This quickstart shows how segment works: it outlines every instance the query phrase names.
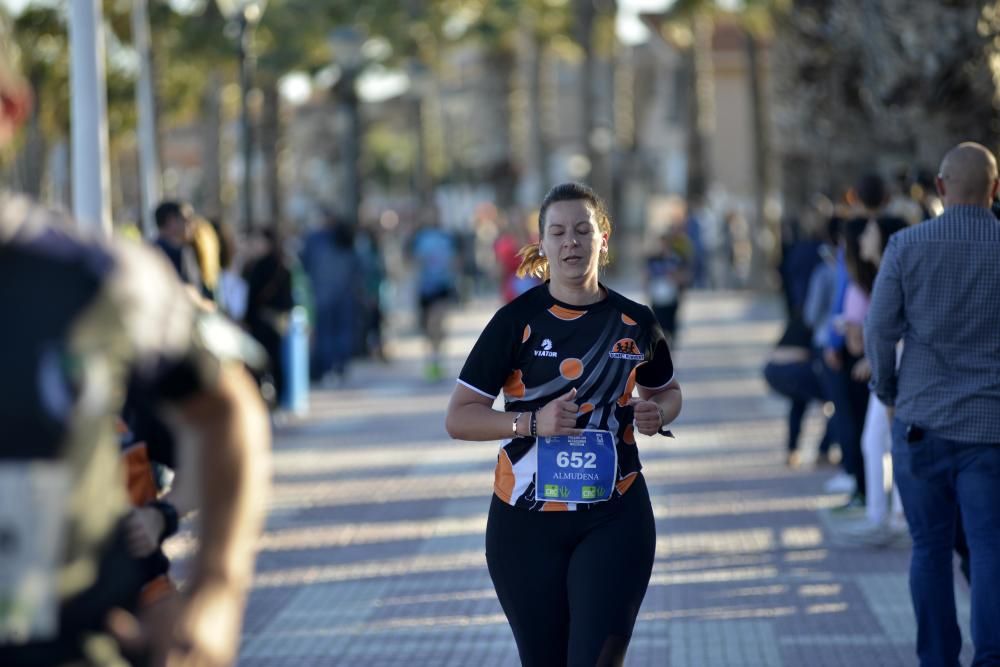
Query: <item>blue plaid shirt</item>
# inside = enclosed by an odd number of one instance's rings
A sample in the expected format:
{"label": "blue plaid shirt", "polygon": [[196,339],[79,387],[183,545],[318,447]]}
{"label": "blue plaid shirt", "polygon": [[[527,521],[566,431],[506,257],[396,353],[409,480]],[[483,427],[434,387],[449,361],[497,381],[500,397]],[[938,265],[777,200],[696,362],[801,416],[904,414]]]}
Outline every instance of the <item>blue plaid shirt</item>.
{"label": "blue plaid shirt", "polygon": [[[944,433],[956,441],[1000,445],[1000,223],[988,208],[973,206],[951,206],[939,217],[894,234],[889,240],[874,287],[871,305],[864,331],[866,354],[872,366],[872,388],[881,402],[896,407],[896,415],[901,421]],[[904,340],[902,358],[896,371],[895,343]]]}

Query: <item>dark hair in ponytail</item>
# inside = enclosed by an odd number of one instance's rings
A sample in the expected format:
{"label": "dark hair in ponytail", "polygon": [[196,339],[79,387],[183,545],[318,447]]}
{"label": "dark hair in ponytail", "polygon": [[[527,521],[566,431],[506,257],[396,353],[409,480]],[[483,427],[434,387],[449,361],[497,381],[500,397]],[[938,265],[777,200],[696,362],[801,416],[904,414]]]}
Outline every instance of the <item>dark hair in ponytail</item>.
{"label": "dark hair in ponytail", "polygon": [[[600,232],[610,234],[612,230],[610,217],[606,204],[594,190],[585,184],[574,182],[567,182],[553,187],[543,199],[538,216],[539,238],[544,238],[546,213],[551,205],[558,202],[583,200],[591,209],[596,219]],[[525,245],[518,253],[521,263],[517,271],[517,276],[522,277],[530,275],[545,279],[549,277],[548,259],[540,253],[540,242]],[[603,254],[601,260],[602,267],[608,262],[607,254]]]}

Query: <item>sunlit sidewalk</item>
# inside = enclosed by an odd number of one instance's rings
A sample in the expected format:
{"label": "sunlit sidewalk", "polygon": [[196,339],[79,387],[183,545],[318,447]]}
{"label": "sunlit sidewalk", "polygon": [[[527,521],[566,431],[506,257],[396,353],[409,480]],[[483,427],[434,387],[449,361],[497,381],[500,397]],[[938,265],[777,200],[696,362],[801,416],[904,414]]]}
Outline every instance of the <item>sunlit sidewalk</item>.
{"label": "sunlit sidewalk", "polygon": [[[769,395],[760,373],[764,357],[779,334],[778,307],[774,301],[735,294],[692,293],[682,315],[683,327],[674,360],[684,394],[684,413],[673,429],[678,439],[648,438],[639,441],[658,525],[657,561],[627,661],[628,665],[685,666],[756,665],[914,665],[914,628],[907,589],[908,550],[900,547],[879,550],[833,546],[820,512],[844,500],[821,492],[830,471],[790,470],[784,466],[785,403]],[[496,445],[451,441],[444,432],[443,415],[452,383],[422,381],[420,341],[406,336],[393,344],[391,364],[357,364],[344,387],[313,393],[310,417],[280,428],[275,443],[275,489],[247,615],[240,665],[445,665],[481,667],[518,664],[515,648],[486,571],[483,542]],[[452,378],[496,304],[482,300],[453,315],[449,365]],[[814,416],[803,436],[808,461],[821,432]]]}

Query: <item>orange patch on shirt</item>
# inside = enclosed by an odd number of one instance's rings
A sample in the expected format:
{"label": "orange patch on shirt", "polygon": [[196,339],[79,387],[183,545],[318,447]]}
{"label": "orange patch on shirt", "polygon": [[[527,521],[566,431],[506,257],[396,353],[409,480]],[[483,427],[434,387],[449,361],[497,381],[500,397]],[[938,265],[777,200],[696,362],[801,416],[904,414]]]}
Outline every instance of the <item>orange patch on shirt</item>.
{"label": "orange patch on shirt", "polygon": [[621,407],[625,407],[631,399],[636,383],[636,369],[634,368],[628,377],[626,387],[622,395],[618,401],[618,403]]}
{"label": "orange patch on shirt", "polygon": [[583,371],[583,365],[580,359],[574,358],[568,358],[561,362],[559,367],[562,377],[569,380],[574,380],[580,377]]}
{"label": "orange patch on shirt", "polygon": [[145,442],[140,442],[126,449],[122,454],[124,465],[126,489],[132,506],[141,506],[156,499],[158,492],[151,461],[148,455],[148,451]]}
{"label": "orange patch on shirt", "polygon": [[522,343],[526,342],[529,338],[531,334],[531,329],[530,325],[526,325],[523,332],[522,339]]}
{"label": "orange patch on shirt", "polygon": [[558,305],[554,305],[549,308],[550,313],[559,319],[569,321],[578,319],[587,313],[584,311],[572,310]]}
{"label": "orange patch on shirt", "polygon": [[622,321],[627,325],[632,326],[636,325],[637,323],[635,320],[624,314],[622,314],[621,317]]}
{"label": "orange patch on shirt", "polygon": [[590,412],[594,410],[595,406],[593,403],[588,402],[581,405],[579,409],[579,414],[585,414]]}
{"label": "orange patch on shirt", "polygon": [[629,424],[626,427],[623,433],[623,442],[630,445],[635,445],[636,443],[633,425]]}
{"label": "orange patch on shirt", "polygon": [[522,380],[522,370],[515,370],[508,377],[504,385],[503,390],[504,394],[510,397],[520,398],[524,396],[525,392],[525,386]]}
{"label": "orange patch on shirt", "polygon": [[622,479],[617,482],[616,487],[619,493],[622,494],[626,493],[636,479],[638,473],[631,473],[626,477]]}
{"label": "orange patch on shirt", "polygon": [[563,502],[545,502],[543,506],[541,511],[545,512],[560,511],[569,511],[568,505]]}
{"label": "orange patch on shirt", "polygon": [[142,588],[140,594],[140,607],[145,608],[153,605],[161,601],[170,596],[177,594],[177,588],[167,575],[159,575]]}
{"label": "orange patch on shirt", "polygon": [[510,503],[515,483],[515,477],[511,462],[508,455],[505,451],[501,451],[499,455],[495,471],[494,493],[502,500],[507,503]]}

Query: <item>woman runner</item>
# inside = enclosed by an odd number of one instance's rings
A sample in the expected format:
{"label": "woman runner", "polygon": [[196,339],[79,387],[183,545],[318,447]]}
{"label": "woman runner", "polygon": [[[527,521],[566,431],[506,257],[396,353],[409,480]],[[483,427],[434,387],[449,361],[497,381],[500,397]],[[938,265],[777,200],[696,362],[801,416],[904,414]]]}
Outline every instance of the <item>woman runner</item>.
{"label": "woman runner", "polygon": [[[636,448],[635,431],[653,436],[677,417],[681,408],[681,394],[663,332],[649,308],[631,301],[599,283],[599,266],[606,264],[611,223],[602,200],[587,186],[570,182],[553,188],[542,203],[539,218],[539,242],[523,248],[521,271],[548,279],[500,309],[484,330],[465,363],[449,405],[445,427],[453,438],[478,441],[505,439],[499,453],[486,536],[487,562],[497,595],[513,631],[523,665],[548,667],[622,664],[652,569],[655,547],[655,523]],[[504,394],[504,412],[491,409],[501,389]]]}

